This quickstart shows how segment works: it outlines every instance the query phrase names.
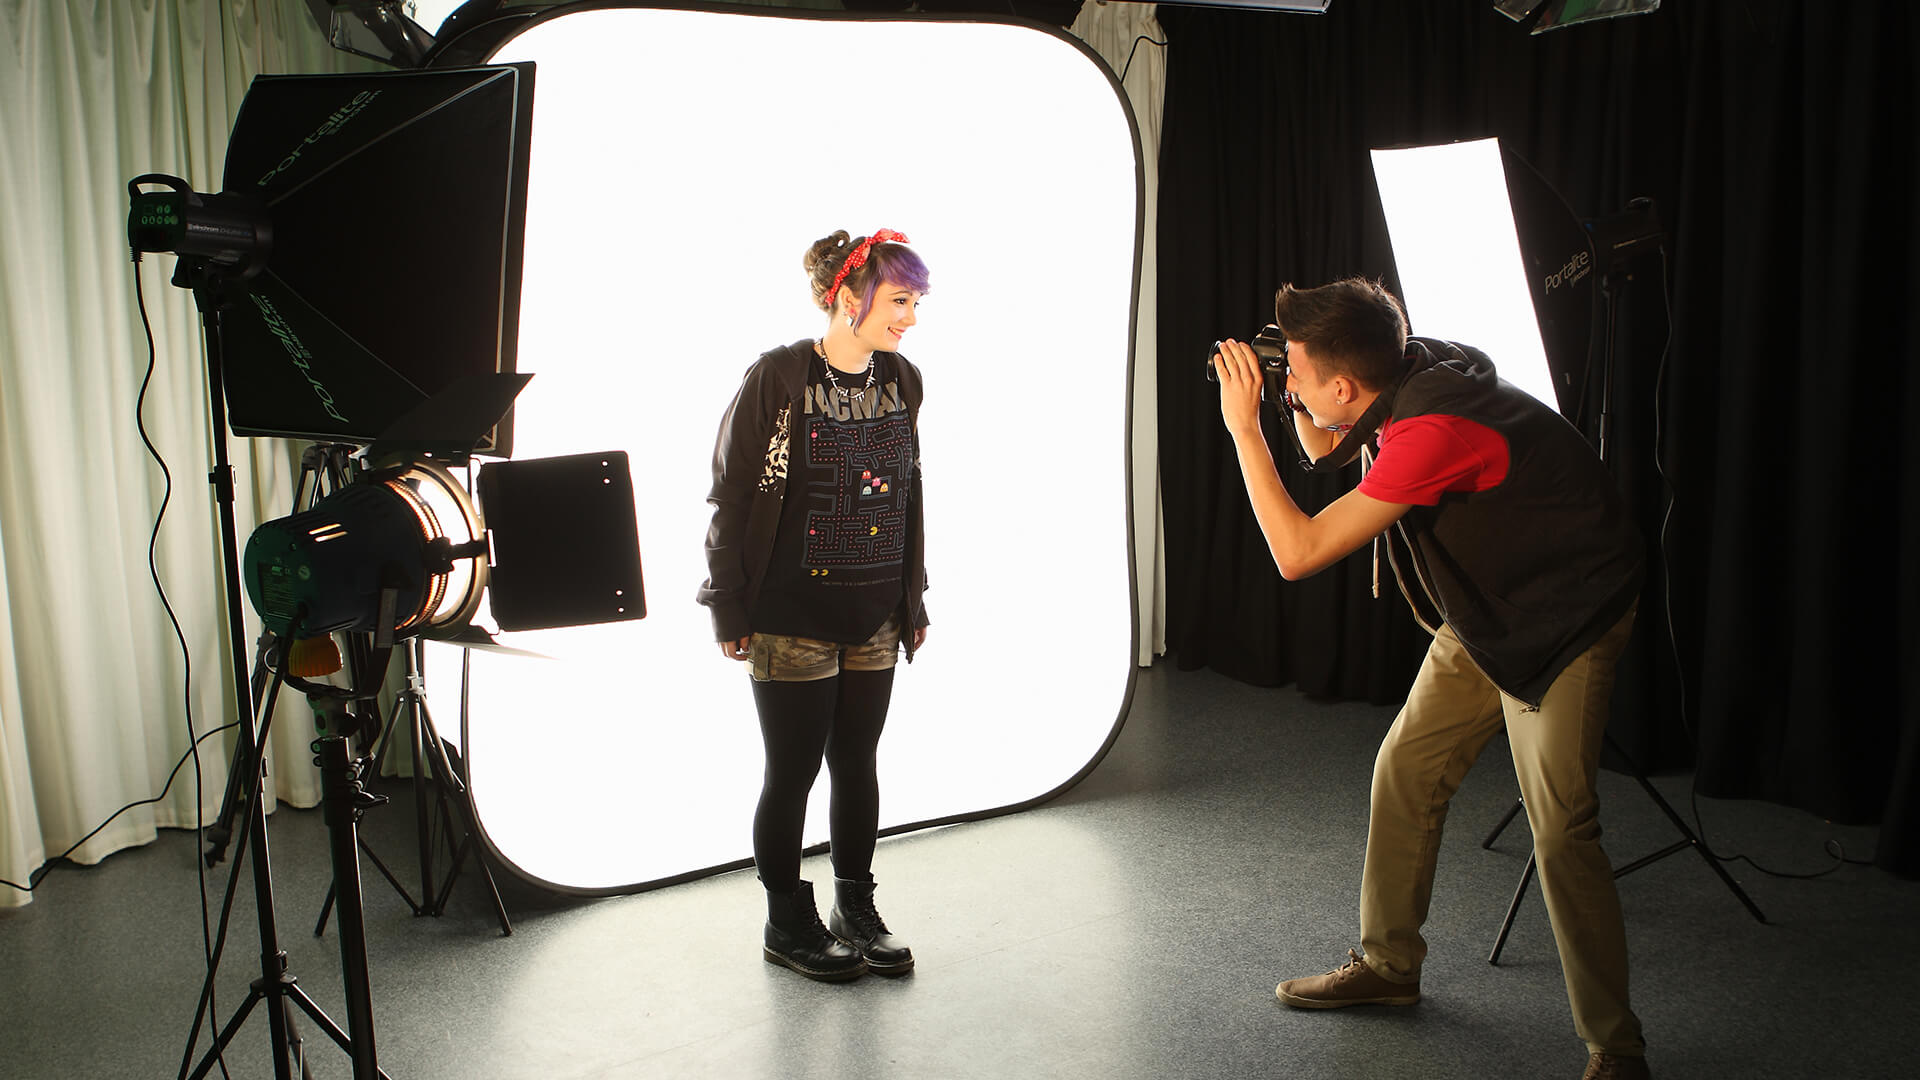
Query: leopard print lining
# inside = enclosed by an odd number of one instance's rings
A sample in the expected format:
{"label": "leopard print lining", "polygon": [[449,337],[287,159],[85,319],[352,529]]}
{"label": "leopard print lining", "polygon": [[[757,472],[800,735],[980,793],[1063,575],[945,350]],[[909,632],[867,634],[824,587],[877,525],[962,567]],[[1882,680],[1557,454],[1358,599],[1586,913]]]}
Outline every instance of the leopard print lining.
{"label": "leopard print lining", "polygon": [[758,485],[758,492],[769,492],[777,490],[788,476],[791,404],[781,410],[767,450],[763,473]]}

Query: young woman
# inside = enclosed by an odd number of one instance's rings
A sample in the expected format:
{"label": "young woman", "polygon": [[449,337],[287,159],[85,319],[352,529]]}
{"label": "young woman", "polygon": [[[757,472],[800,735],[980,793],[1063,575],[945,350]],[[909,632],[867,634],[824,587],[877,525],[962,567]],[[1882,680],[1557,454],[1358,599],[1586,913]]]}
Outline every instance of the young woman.
{"label": "young woman", "polygon": [[[754,856],[768,899],[764,957],[812,978],[831,981],[910,972],[915,961],[876,912],[871,868],[878,823],[877,745],[886,718],[897,655],[903,644],[909,661],[927,636],[917,424],[921,374],[896,351],[928,286],[928,270],[901,234],[885,229],[855,240],[842,230],[813,244],[803,258],[815,304],[829,315],[825,334],[768,351],[752,364],[720,424],[709,501],[715,509],[706,544],[709,575],[697,598],[710,608],[722,656],[747,663],[765,748],[765,775],[753,825]],[[822,924],[809,882],[798,877],[806,801],[824,756],[831,778],[830,837],[836,899],[829,922]]]}

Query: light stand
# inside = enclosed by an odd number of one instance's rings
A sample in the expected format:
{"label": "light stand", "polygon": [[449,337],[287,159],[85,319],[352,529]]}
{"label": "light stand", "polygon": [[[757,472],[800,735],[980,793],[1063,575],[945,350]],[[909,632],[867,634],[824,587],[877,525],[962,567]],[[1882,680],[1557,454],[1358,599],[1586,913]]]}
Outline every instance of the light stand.
{"label": "light stand", "polygon": [[[1605,307],[1605,323],[1600,396],[1596,430],[1597,453],[1603,465],[1611,467],[1610,444],[1615,357],[1617,349],[1619,292],[1622,282],[1632,278],[1628,264],[1641,253],[1658,250],[1660,234],[1650,200],[1635,199],[1625,213],[1590,224],[1603,273],[1600,280]],[[1631,776],[1680,833],[1682,838],[1660,850],[1613,870],[1615,880],[1686,848],[1694,849],[1756,920],[1765,925],[1765,915],[1700,840],[1686,822],[1651,783],[1644,768],[1622,748],[1609,732],[1603,732],[1604,745],[1627,766]],[[1487,962],[1497,964],[1525,894],[1538,867],[1531,851]],[[1488,850],[1524,807],[1524,798],[1517,799],[1481,843]]]}
{"label": "light stand", "polygon": [[[192,291],[204,325],[214,466],[209,478],[215,490],[222,544],[221,557],[240,736],[229,784],[230,799],[244,784],[245,832],[252,864],[261,952],[261,977],[252,983],[249,995],[220,1032],[192,1077],[204,1077],[255,1006],[265,1000],[276,1080],[291,1080],[293,1054],[304,1049],[288,1008],[297,1004],[356,1060],[355,1080],[372,1080],[381,1074],[372,1058],[370,1006],[362,1002],[353,1011],[366,1014],[364,1051],[298,988],[278,941],[264,805],[264,744],[283,675],[278,672],[268,686],[257,720],[245,651],[237,536],[233,513],[234,480],[226,443],[228,423],[224,395],[224,346],[221,317],[234,301],[236,290],[229,269],[201,256],[182,254],[172,284]],[[217,960],[209,970],[182,1065],[184,1073],[211,999]],[[366,997],[363,924],[350,943],[343,934],[342,952],[357,951],[361,982],[356,986],[348,972],[348,995]],[[240,867],[236,858],[223,908],[230,911]],[[280,642],[282,672],[293,640]],[[223,853],[227,838],[223,828],[214,842]],[[132,191],[154,178],[142,177],[129,184]],[[352,881],[357,904],[358,876]]]}
{"label": "light stand", "polygon": [[334,893],[340,898],[340,942],[343,978],[348,989],[348,1017],[350,1041],[340,1043],[352,1056],[356,1080],[384,1077],[376,1062],[369,973],[365,947],[364,912],[357,857],[357,823],[364,810],[386,801],[383,797],[367,793],[362,785],[359,764],[351,758],[346,737],[334,735],[315,740],[316,760],[322,771],[324,812],[329,831]]}
{"label": "light stand", "polygon": [[[348,477],[346,460],[353,449],[349,445],[335,444],[312,444],[303,451],[301,469],[294,485],[292,505],[297,509],[308,506],[319,499],[329,482],[335,491],[345,485]],[[243,782],[247,772],[247,758],[237,756],[230,768],[221,810],[214,823],[206,829],[208,849],[204,856],[207,866],[214,866],[223,859],[232,835],[233,820],[244,799]],[[264,627],[257,640],[250,684],[254,701],[264,694],[270,675],[269,659],[277,645],[277,635]],[[225,470],[229,479],[225,509],[231,517],[231,470]],[[238,564],[229,547],[229,563]],[[225,448],[222,442],[216,454],[224,455]],[[358,685],[359,667],[354,673]],[[356,655],[355,664],[364,659]]]}
{"label": "light stand", "polygon": [[[251,846],[261,948],[261,975],[243,1006],[216,1040],[215,1050],[225,1045],[249,1010],[265,994],[274,994],[268,1011],[270,1035],[278,1080],[290,1080],[289,1055],[293,1035],[284,995],[297,992],[287,971],[287,957],[278,945],[267,844],[265,814],[261,802],[264,762],[260,749],[266,718],[256,727],[245,647],[237,541],[233,516],[234,486],[226,439],[227,423],[223,389],[222,313],[233,301],[223,276],[213,272],[209,261],[182,255],[172,283],[191,290],[202,317],[206,347],[214,468],[208,477],[215,490],[221,538],[226,610],[240,737],[229,785],[229,793],[246,776],[247,829]],[[212,989],[212,971],[193,1028],[195,1038]],[[269,718],[278,686],[269,688],[263,717]],[[216,841],[224,851],[226,835]],[[233,878],[237,880],[239,865],[236,859]]]}
{"label": "light stand", "polygon": [[253,726],[253,690],[245,650],[245,626],[241,606],[242,591],[234,514],[235,484],[227,446],[227,420],[223,387],[222,315],[233,299],[223,275],[213,273],[205,260],[181,256],[171,284],[191,291],[202,319],[207,361],[210,415],[214,466],[208,477],[214,492],[221,539],[221,559],[237,718],[244,718],[222,813],[207,835],[215,850],[207,855],[208,865],[216,864],[224,853],[231,831],[231,816],[237,809],[239,785],[259,754]]}
{"label": "light stand", "polygon": [[[347,763],[343,737],[329,735],[314,742],[323,770],[323,806],[331,837],[336,888],[345,874],[352,887],[343,891],[341,945],[350,1030],[344,1032],[299,987],[278,944],[263,800],[264,768],[258,755],[248,783],[246,832],[253,865],[262,954],[262,974],[191,1073],[186,1073],[212,993],[218,958],[209,967],[180,1071],[191,1080],[201,1080],[218,1061],[256,1005],[266,1002],[276,1080],[291,1080],[294,1054],[300,1054],[302,1076],[311,1075],[305,1064],[304,1047],[292,1022],[289,1005],[297,1005],[354,1060],[354,1080],[390,1080],[376,1062],[358,868],[353,855],[358,814],[373,802],[361,791],[352,767]],[[294,638],[290,634],[279,643],[279,659],[263,700],[260,739],[268,732]],[[222,930],[235,896],[240,862],[236,859],[223,905]],[[249,715],[243,727],[251,731],[254,717]]]}
{"label": "light stand", "polygon": [[[421,883],[418,901],[363,841],[362,849],[416,915],[443,915],[455,881],[471,854],[484,881],[503,935],[512,935],[511,924],[495,880],[477,850],[478,826],[462,770],[439,736],[426,700],[424,674],[424,641],[417,638],[403,645],[404,683],[381,730],[371,775],[378,776],[405,717],[409,737]],[[436,892],[434,870],[436,824],[452,849],[453,862]],[[334,897],[330,890],[315,929],[315,936],[322,935]],[[456,816],[462,839],[454,844]],[[463,677],[462,699],[467,688]]]}
{"label": "light stand", "polygon": [[[205,1076],[255,1005],[266,1000],[277,1079],[291,1080],[291,1056],[299,1047],[288,1003],[303,1007],[354,1059],[355,1080],[381,1077],[374,1055],[357,861],[359,813],[370,804],[341,732],[315,742],[327,797],[352,1033],[343,1033],[295,986],[277,937],[266,836],[263,750],[277,691],[290,682],[320,700],[351,701],[341,713],[357,726],[370,689],[305,684],[287,668],[299,633],[377,627],[372,656],[354,640],[355,679],[385,662],[400,596],[429,583],[404,580],[405,563],[341,567],[340,590],[313,589],[282,605],[299,582],[269,577],[276,563],[242,564],[233,517],[234,483],[225,440],[231,434],[367,443],[453,387],[480,380],[499,406],[460,445],[510,454],[510,429],[502,417],[525,377],[512,375],[517,336],[533,68],[526,64],[454,70],[325,76],[259,75],[241,103],[227,144],[222,194],[199,194],[182,178],[150,173],[129,181],[128,242],[133,253],[170,252],[180,257],[172,283],[193,291],[203,317],[224,588],[241,735],[220,821],[208,831],[212,863],[221,858],[242,805],[253,868],[262,954],[260,977],[193,1076]],[[280,660],[256,716],[244,648],[243,582]],[[241,865],[236,857],[221,915],[221,940],[213,955],[181,1070],[185,1076],[209,1005]],[[375,539],[405,544],[398,527],[432,515],[395,490],[382,516],[363,521]],[[394,175],[446,196],[422,202],[391,196]],[[305,538],[332,551],[359,550],[321,527]],[[385,497],[371,490],[336,493],[356,505]],[[267,536],[286,545],[293,538],[262,528],[247,547]],[[388,253],[375,264],[358,258],[375,247]],[[256,588],[279,594],[268,605]]]}

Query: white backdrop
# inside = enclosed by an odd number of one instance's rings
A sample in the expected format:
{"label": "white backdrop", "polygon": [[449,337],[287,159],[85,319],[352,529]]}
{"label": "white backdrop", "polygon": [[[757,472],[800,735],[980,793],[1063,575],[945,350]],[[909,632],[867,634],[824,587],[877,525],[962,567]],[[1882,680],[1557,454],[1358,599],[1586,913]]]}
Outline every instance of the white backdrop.
{"label": "white backdrop", "polygon": [[[179,611],[194,665],[188,670],[146,572],[146,537],[164,497],[163,479],[142,448],[133,420],[146,351],[123,245],[126,179],[150,171],[180,174],[201,190],[217,190],[233,114],[255,73],[377,69],[327,47],[302,0],[0,0],[0,152],[0,380],[0,729],[0,881],[19,883],[122,806],[157,795],[187,748],[187,708],[199,733],[233,720],[217,580],[215,519],[205,474],[210,458],[203,352],[191,297],[167,285],[173,258],[149,255],[142,270],[160,360],[144,411],[153,439],[172,467],[174,487],[158,549],[160,574]],[[1148,144],[1148,183],[1157,137],[1160,48],[1132,43],[1137,33],[1159,38],[1150,4],[1088,4],[1075,28],[1117,68],[1135,55],[1127,80]],[[199,786],[183,771],[164,801],[130,811],[72,855],[85,863],[216,811],[227,767],[225,737],[204,744]],[[240,531],[288,511],[293,448],[276,440],[234,440]],[[304,750],[312,731],[303,703],[291,702],[276,722],[273,782],[278,798],[312,806],[318,787]],[[912,354],[944,394],[930,336],[963,286],[938,236],[892,221],[922,241],[939,286]],[[734,379],[754,350],[812,332],[809,310],[784,307],[779,334],[716,354],[715,369]],[[1152,463],[1151,397],[1136,393],[1135,460]],[[538,703],[513,738],[548,747],[552,704]],[[872,228],[884,220],[836,220],[824,212],[800,231]],[[932,607],[943,635],[952,628],[937,566]],[[941,485],[952,451],[931,448],[929,485]],[[654,603],[680,604],[685,583],[662,580]],[[1137,521],[1157,522],[1150,475]],[[796,296],[785,279],[762,298],[770,306]],[[27,903],[30,894],[0,885],[0,906]],[[1143,572],[1141,604],[1155,608],[1155,579]],[[436,716],[450,729],[457,711],[436,695]],[[1151,387],[1154,372],[1144,352],[1135,385]],[[633,785],[667,765],[634,763]],[[1141,340],[1150,343],[1150,302],[1142,308]],[[711,425],[718,407],[705,400],[697,412]],[[684,89],[652,108],[671,107],[695,91]],[[799,256],[784,243],[772,266]],[[1141,663],[1153,655],[1152,633],[1141,644]],[[1022,280],[1045,280],[1043,266]]]}
{"label": "white backdrop", "polygon": [[[497,849],[532,877],[580,888],[618,888],[744,858],[761,765],[758,731],[744,670],[719,657],[706,611],[691,600],[701,579],[714,429],[750,360],[764,349],[823,332],[799,262],[809,243],[833,230],[903,230],[932,269],[933,288],[902,348],[926,375],[922,416],[932,632],[925,652],[900,674],[882,755],[883,827],[992,809],[1042,796],[1085,767],[1116,727],[1133,672],[1126,480],[1130,321],[1138,192],[1135,147],[1125,108],[1104,67],[1064,36],[984,23],[847,21],[619,9],[572,14],[529,30],[494,59],[538,64],[520,368],[537,374],[516,405],[516,458],[624,448],[633,462],[649,616],[644,622],[509,636],[554,661],[475,654],[467,752],[481,819]],[[428,661],[431,696],[446,703],[459,691],[450,649]],[[825,798],[816,795],[809,840],[824,838]]]}

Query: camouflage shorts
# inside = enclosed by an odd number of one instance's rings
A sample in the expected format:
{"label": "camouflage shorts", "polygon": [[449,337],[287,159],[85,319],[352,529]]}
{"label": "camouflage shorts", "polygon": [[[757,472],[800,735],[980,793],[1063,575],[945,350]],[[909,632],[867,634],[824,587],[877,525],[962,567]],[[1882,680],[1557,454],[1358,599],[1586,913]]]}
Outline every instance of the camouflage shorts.
{"label": "camouflage shorts", "polygon": [[757,681],[802,682],[830,678],[843,670],[856,671],[886,670],[896,665],[901,636],[898,614],[889,617],[867,642],[855,645],[784,635],[752,634],[749,661],[751,677]]}

